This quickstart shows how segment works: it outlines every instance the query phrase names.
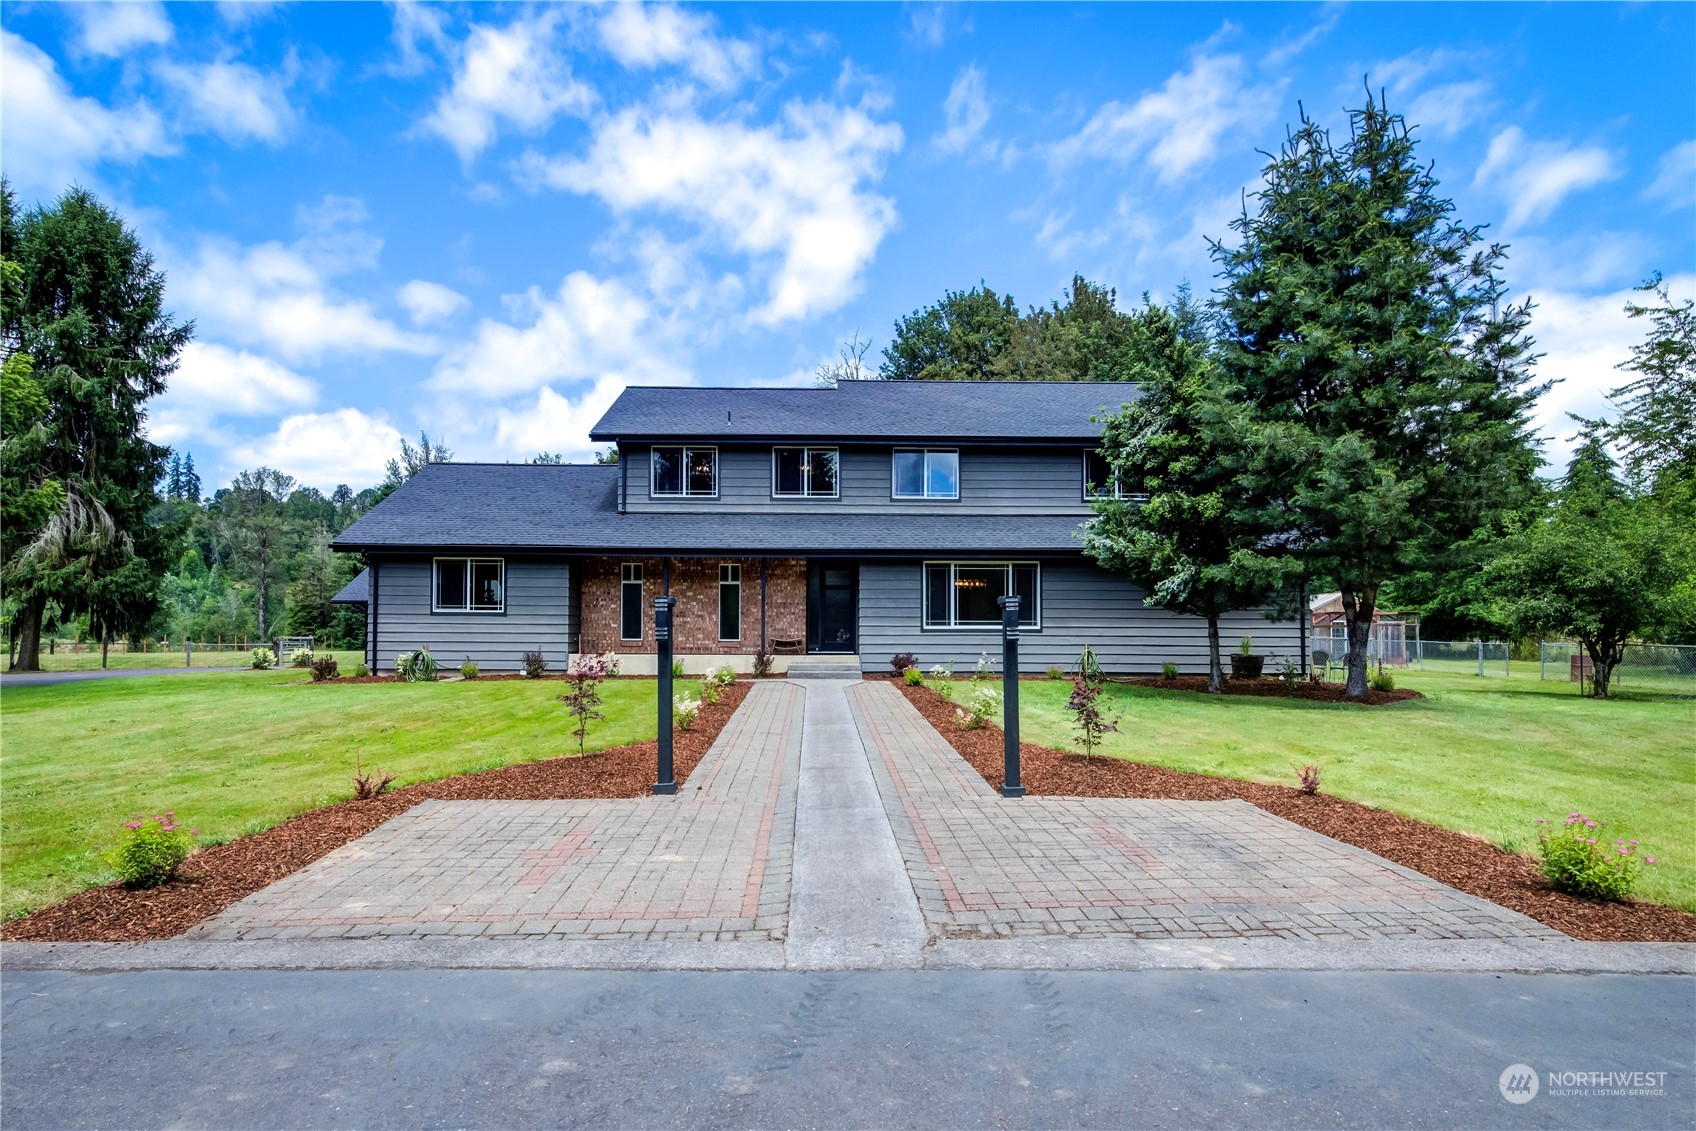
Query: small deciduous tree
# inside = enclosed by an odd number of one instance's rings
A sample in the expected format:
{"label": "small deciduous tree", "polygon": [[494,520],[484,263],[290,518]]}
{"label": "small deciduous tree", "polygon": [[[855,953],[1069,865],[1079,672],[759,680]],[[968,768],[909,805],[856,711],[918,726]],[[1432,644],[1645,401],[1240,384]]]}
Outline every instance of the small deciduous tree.
{"label": "small deciduous tree", "polygon": [[1108,719],[1100,709],[1099,700],[1102,690],[1101,685],[1077,675],[1073,679],[1073,688],[1066,707],[1073,713],[1075,731],[1086,756],[1093,756],[1105,733],[1118,731],[1117,719]]}
{"label": "small deciduous tree", "polygon": [[591,722],[605,720],[605,715],[601,711],[600,683],[612,673],[612,660],[603,653],[583,653],[570,665],[566,678],[569,688],[567,693],[558,697],[566,706],[568,712],[576,721],[573,733],[578,742],[580,758],[584,753],[587,733]]}

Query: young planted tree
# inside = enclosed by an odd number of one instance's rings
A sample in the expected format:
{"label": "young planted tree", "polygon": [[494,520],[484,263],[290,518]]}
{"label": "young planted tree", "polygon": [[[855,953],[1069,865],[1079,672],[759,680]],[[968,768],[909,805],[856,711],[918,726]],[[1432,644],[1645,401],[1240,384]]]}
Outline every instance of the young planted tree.
{"label": "young planted tree", "polygon": [[1138,314],[1128,376],[1139,383],[1137,398],[1103,421],[1102,453],[1117,483],[1093,483],[1095,517],[1084,527],[1084,551],[1105,569],[1122,573],[1145,592],[1145,604],[1204,619],[1207,624],[1210,692],[1224,690],[1219,619],[1228,612],[1258,606],[1279,589],[1296,563],[1256,553],[1267,535],[1244,500],[1233,469],[1230,434],[1217,426],[1224,391],[1206,342],[1186,337],[1184,321],[1175,313],[1150,304]]}
{"label": "young planted tree", "polygon": [[1629,497],[1600,438],[1593,431],[1578,451],[1559,490],[1546,512],[1511,540],[1485,570],[1485,578],[1496,599],[1496,617],[1522,635],[1561,634],[1577,638],[1591,661],[1593,696],[1606,699],[1628,641],[1665,621],[1691,552],[1691,531],[1671,522],[1649,499]]}
{"label": "young planted tree", "polygon": [[1348,633],[1347,694],[1362,697],[1367,689],[1367,644],[1380,589],[1387,581],[1441,562],[1476,531],[1526,499],[1538,464],[1527,412],[1544,388],[1530,384],[1529,306],[1507,304],[1500,271],[1505,249],[1483,241],[1480,229],[1458,223],[1431,170],[1415,161],[1415,140],[1405,122],[1369,94],[1365,106],[1350,113],[1349,137],[1340,141],[1306,116],[1266,167],[1256,210],[1233,221],[1238,246],[1212,245],[1223,276],[1221,366],[1237,390],[1226,426],[1237,439],[1237,481],[1252,501],[1253,521],[1283,533],[1261,556],[1293,558],[1309,576],[1329,577],[1341,592]]}

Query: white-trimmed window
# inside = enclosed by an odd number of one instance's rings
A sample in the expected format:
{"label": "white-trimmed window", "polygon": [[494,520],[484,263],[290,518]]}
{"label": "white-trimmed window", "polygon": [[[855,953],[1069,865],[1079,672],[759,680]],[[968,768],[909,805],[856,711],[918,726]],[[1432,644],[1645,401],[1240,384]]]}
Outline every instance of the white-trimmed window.
{"label": "white-trimmed window", "polygon": [[651,471],[650,494],[654,497],[715,497],[717,493],[717,448],[708,446],[656,446],[651,451]]}
{"label": "white-trimmed window", "polygon": [[741,639],[741,584],[739,564],[727,563],[719,565],[718,607],[718,639],[722,641],[737,641]]}
{"label": "white-trimmed window", "polygon": [[839,450],[833,447],[785,447],[773,448],[773,496],[781,498],[800,497],[836,498],[839,494]]}
{"label": "white-trimmed window", "polygon": [[433,611],[449,613],[504,613],[504,560],[479,558],[435,558],[433,564]]}
{"label": "white-trimmed window", "polygon": [[955,450],[929,449],[898,449],[893,452],[892,473],[892,497],[899,499],[957,499],[959,495],[959,453]]}
{"label": "white-trimmed window", "polygon": [[643,567],[641,563],[624,563],[621,567],[620,602],[620,639],[638,641],[643,638],[644,610],[643,603]]}
{"label": "white-trimmed window", "polygon": [[1128,493],[1124,491],[1121,477],[1099,450],[1087,450],[1084,454],[1084,497],[1086,501],[1092,498],[1107,498],[1124,499],[1139,503],[1147,503],[1148,495],[1141,493]]}
{"label": "white-trimmed window", "polygon": [[1002,613],[997,600],[1003,596],[1016,595],[1020,598],[1019,625],[1032,628],[1040,628],[1040,566],[1034,562],[925,562],[923,569],[923,627],[939,629],[996,627],[1002,623]]}

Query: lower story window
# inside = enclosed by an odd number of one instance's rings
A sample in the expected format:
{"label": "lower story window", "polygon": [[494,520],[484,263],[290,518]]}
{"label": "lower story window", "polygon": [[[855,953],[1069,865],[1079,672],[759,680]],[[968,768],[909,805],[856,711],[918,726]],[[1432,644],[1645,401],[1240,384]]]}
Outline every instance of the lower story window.
{"label": "lower story window", "polygon": [[973,628],[999,626],[1002,620],[998,598],[1015,595],[1020,598],[1018,620],[1021,625],[1035,627],[1040,625],[1039,592],[1040,566],[1036,563],[1008,562],[926,562],[924,568],[923,625],[927,628]]}
{"label": "lower story window", "polygon": [[643,636],[643,566],[639,563],[626,563],[621,566],[621,583],[620,640],[641,640]]}
{"label": "lower story window", "polygon": [[440,612],[504,612],[504,559],[436,558],[434,562],[434,589],[433,610]]}
{"label": "lower story window", "polygon": [[721,564],[719,568],[719,625],[718,638],[722,641],[735,641],[741,638],[740,622],[741,606],[740,564]]}

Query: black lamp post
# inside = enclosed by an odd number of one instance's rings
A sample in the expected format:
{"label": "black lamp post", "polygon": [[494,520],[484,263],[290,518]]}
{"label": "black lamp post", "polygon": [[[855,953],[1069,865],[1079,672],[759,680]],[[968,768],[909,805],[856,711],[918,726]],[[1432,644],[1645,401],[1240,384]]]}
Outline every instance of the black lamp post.
{"label": "black lamp post", "polygon": [[1006,798],[1024,797],[1026,791],[1020,779],[1020,750],[1018,684],[1019,675],[1018,644],[1019,638],[1018,623],[1019,597],[1015,595],[997,598],[1002,611],[1004,710],[1003,728],[1004,738],[1004,782],[1000,789],[1001,795]]}
{"label": "black lamp post", "polygon": [[669,596],[654,597],[657,657],[658,764],[657,780],[652,791],[654,795],[674,795],[677,791],[673,760],[673,734],[672,613],[677,600]]}

